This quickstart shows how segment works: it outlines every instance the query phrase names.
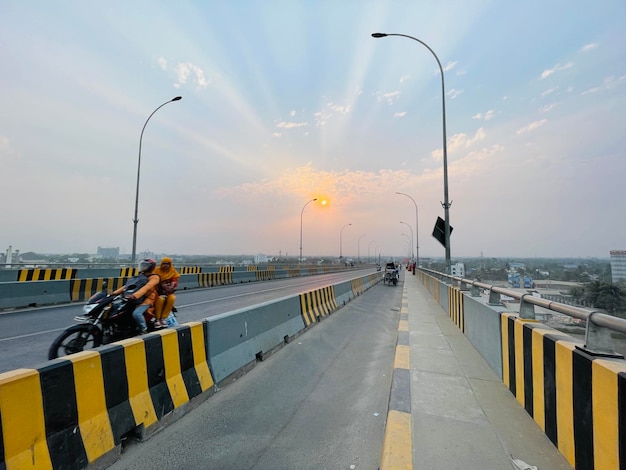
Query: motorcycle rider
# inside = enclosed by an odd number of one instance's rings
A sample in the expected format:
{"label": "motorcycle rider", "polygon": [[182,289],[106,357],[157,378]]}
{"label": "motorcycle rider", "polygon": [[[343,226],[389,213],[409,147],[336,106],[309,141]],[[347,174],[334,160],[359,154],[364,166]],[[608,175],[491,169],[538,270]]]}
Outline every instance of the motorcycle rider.
{"label": "motorcycle rider", "polygon": [[155,306],[155,328],[166,328],[168,325],[166,320],[169,316],[174,306],[176,297],[174,293],[178,286],[180,275],[173,265],[173,260],[169,257],[163,257],[159,266],[154,272],[160,276],[160,284],[157,290],[157,296]]}
{"label": "motorcycle rider", "polygon": [[147,327],[144,315],[147,311],[152,313],[157,295],[157,288],[160,282],[160,277],[154,271],[156,267],[156,262],[152,259],[148,258],[141,260],[138,264],[138,268],[139,274],[131,279],[122,287],[114,291],[112,295],[118,295],[125,292],[131,287],[134,289],[140,286],[135,292],[126,292],[125,297],[132,300],[142,301],[133,311],[132,316],[137,324],[141,334],[147,333]]}

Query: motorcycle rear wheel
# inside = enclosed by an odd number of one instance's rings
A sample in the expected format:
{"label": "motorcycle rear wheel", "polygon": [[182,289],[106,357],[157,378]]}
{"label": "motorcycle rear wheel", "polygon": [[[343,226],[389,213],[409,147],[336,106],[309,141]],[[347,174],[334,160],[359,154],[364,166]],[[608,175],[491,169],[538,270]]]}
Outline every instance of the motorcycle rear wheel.
{"label": "motorcycle rear wheel", "polygon": [[102,333],[96,326],[89,324],[78,324],[68,328],[58,337],[54,341],[49,349],[48,358],[50,360],[98,347],[102,344]]}

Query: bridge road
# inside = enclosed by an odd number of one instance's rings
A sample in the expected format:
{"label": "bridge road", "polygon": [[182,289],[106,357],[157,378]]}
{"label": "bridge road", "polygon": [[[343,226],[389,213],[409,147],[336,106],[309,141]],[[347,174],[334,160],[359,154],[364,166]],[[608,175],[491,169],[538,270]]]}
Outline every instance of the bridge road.
{"label": "bridge road", "polygon": [[[405,273],[397,287],[379,284],[289,344],[239,379],[229,384],[189,414],[144,442],[128,445],[120,460],[110,468],[117,469],[377,469],[402,468],[449,470],[491,470],[514,469],[511,457],[535,466],[540,470],[570,470],[570,466],[415,276]],[[390,385],[400,363],[394,360],[396,345],[408,344],[410,352],[407,389]],[[385,427],[388,411],[404,401],[410,410],[408,435],[401,435],[406,429]]]}
{"label": "bridge road", "polygon": [[225,386],[188,414],[143,442],[127,445],[119,461],[111,469],[213,469],[217,470],[262,469],[377,469],[380,461],[403,288],[380,283],[296,338],[241,377]]}

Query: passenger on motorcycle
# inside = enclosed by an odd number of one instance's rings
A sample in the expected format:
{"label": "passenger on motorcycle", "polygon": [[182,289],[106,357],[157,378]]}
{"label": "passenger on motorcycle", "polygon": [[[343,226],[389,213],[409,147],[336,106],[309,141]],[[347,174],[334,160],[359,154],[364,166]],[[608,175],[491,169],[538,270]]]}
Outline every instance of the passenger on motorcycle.
{"label": "passenger on motorcycle", "polygon": [[160,283],[157,288],[157,295],[155,306],[155,328],[166,328],[168,325],[166,320],[169,316],[173,308],[176,297],[174,293],[177,288],[180,275],[173,265],[172,259],[168,257],[164,257],[155,272],[160,278]]}
{"label": "passenger on motorcycle", "polygon": [[132,278],[122,287],[114,291],[113,295],[124,293],[124,297],[141,302],[133,311],[132,316],[137,324],[141,334],[147,333],[147,328],[146,321],[144,317],[144,313],[152,313],[157,295],[157,290],[160,280],[159,276],[154,273],[156,266],[156,262],[152,259],[143,259],[138,264],[139,275]]}

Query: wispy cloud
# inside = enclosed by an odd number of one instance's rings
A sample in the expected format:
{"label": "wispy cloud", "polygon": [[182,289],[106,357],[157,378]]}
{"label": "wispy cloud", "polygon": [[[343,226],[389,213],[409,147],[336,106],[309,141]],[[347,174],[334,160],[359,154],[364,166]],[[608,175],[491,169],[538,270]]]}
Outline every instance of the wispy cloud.
{"label": "wispy cloud", "polygon": [[541,96],[544,97],[557,91],[559,88],[560,87],[556,86],[542,92]]}
{"label": "wispy cloud", "polygon": [[473,137],[467,135],[462,133],[456,134],[450,138],[448,144],[448,150],[453,151],[463,148],[468,148],[478,141],[482,141],[485,137],[485,132],[483,127],[478,129]]}
{"label": "wispy cloud", "polygon": [[319,111],[314,113],[314,117],[316,121],[316,126],[319,127],[326,125],[327,121],[332,117],[332,113],[330,113],[323,111]]}
{"label": "wispy cloud", "polygon": [[477,113],[476,115],[472,116],[472,119],[482,120],[487,121],[492,119],[495,115],[495,111],[491,109],[484,113]]}
{"label": "wispy cloud", "polygon": [[483,172],[485,171],[485,160],[489,159],[503,151],[504,147],[498,144],[494,144],[489,147],[484,147],[480,149],[469,152],[468,154],[452,163],[455,173],[462,174],[465,178],[474,173]]}
{"label": "wispy cloud", "polygon": [[415,176],[410,172],[405,170],[393,170],[387,169],[376,172],[370,171],[354,171],[350,170],[334,171],[318,170],[310,164],[288,171],[272,179],[264,179],[260,181],[247,183],[238,186],[217,188],[216,192],[222,198],[241,197],[258,197],[258,195],[279,194],[283,196],[298,196],[304,199],[311,194],[324,194],[332,201],[339,201],[346,205],[370,195],[389,194],[389,187],[395,187],[398,181],[405,181]]}
{"label": "wispy cloud", "polygon": [[546,113],[550,111],[555,108],[558,104],[557,103],[553,103],[541,107],[539,108],[539,112],[544,113]]}
{"label": "wispy cloud", "polygon": [[446,94],[451,100],[452,100],[456,98],[463,93],[463,90],[450,89]]}
{"label": "wispy cloud", "polygon": [[528,125],[517,130],[516,133],[517,135],[521,135],[528,132],[532,131],[542,126],[548,122],[547,118],[542,120],[536,121],[533,122]]}
{"label": "wispy cloud", "polygon": [[394,117],[403,117],[407,114],[405,110],[404,112],[398,112],[394,113]]}
{"label": "wispy cloud", "polygon": [[400,95],[400,91],[392,91],[394,92],[389,92],[385,93],[379,92],[376,93],[376,99],[379,101],[383,101],[388,102],[386,103],[390,105],[393,104],[398,99]]}
{"label": "wispy cloud", "polygon": [[581,93],[581,95],[585,95],[589,94],[598,93],[604,91],[611,90],[617,87],[626,83],[626,75],[623,75],[619,77],[610,76],[605,79],[602,85],[595,87],[593,87]]}
{"label": "wispy cloud", "polygon": [[191,63],[179,63],[176,67],[176,71],[178,79],[178,83],[174,84],[176,88],[180,88],[180,86],[186,84],[189,78],[191,77],[191,82],[196,85],[198,89],[206,88],[209,84],[209,82],[206,78],[202,69],[199,67]]}
{"label": "wispy cloud", "polygon": [[561,65],[562,64],[557,64],[556,66],[551,69],[544,70],[542,73],[540,78],[543,80],[544,79],[555,73],[555,72],[565,70],[570,68],[573,67],[574,63],[573,62],[569,62],[569,63]]}
{"label": "wispy cloud", "polygon": [[350,110],[349,106],[345,106],[339,105],[331,102],[327,104],[327,107],[331,109],[333,111],[342,114],[346,114],[350,112]]}
{"label": "wispy cloud", "polygon": [[[478,142],[484,140],[486,135],[484,130],[481,126],[476,132],[473,137],[463,133],[456,134],[447,139],[447,152],[454,152],[462,149],[466,149]],[[430,153],[435,160],[441,160],[443,157],[443,149],[439,148]]]}
{"label": "wispy cloud", "polygon": [[585,45],[581,48],[581,52],[588,52],[598,47],[598,44],[596,43],[592,43]]}
{"label": "wispy cloud", "polygon": [[284,129],[291,129],[306,126],[309,124],[306,122],[283,122],[285,121],[277,123],[276,127]]}
{"label": "wispy cloud", "polygon": [[456,66],[457,62],[458,61],[451,61],[453,62],[449,62],[446,66],[443,67],[444,72],[446,72],[452,70]]}
{"label": "wispy cloud", "polygon": [[158,66],[163,70],[173,72],[176,78],[176,81],[173,86],[178,89],[185,85],[189,82],[195,85],[197,89],[207,88],[210,82],[206,77],[204,71],[198,66],[190,62],[178,63],[170,68],[167,60],[161,57],[157,59]]}
{"label": "wispy cloud", "polygon": [[317,127],[325,126],[328,122],[335,114],[344,115],[348,114],[350,111],[350,107],[346,105],[340,105],[332,102],[328,102],[325,108],[320,111],[314,113],[313,116],[316,122]]}

